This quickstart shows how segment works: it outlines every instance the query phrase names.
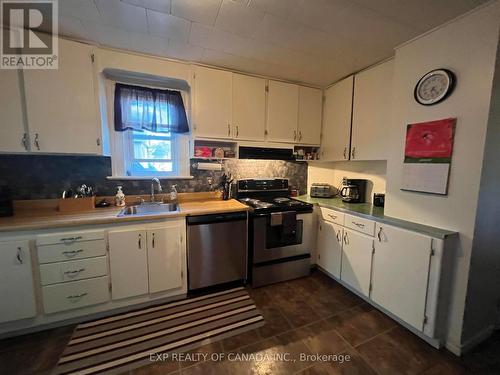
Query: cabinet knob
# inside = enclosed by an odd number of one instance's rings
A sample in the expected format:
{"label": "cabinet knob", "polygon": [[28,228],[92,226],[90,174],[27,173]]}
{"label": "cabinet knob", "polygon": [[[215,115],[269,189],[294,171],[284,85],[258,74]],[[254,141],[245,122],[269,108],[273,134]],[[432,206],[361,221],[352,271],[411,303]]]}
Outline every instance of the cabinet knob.
{"label": "cabinet knob", "polygon": [[383,228],[381,227],[380,226],[378,233],[377,232],[377,237],[380,243],[381,241],[382,243],[382,239],[381,236]]}
{"label": "cabinet knob", "polygon": [[37,150],[40,150],[39,135],[38,133],[35,133],[34,144]]}
{"label": "cabinet knob", "polygon": [[19,264],[23,264],[24,262],[22,253],[22,249],[21,247],[17,247],[17,250],[16,257],[19,263]]}
{"label": "cabinet knob", "polygon": [[24,147],[27,152],[29,148],[28,142],[28,138],[27,133],[24,133],[21,141],[23,146]]}

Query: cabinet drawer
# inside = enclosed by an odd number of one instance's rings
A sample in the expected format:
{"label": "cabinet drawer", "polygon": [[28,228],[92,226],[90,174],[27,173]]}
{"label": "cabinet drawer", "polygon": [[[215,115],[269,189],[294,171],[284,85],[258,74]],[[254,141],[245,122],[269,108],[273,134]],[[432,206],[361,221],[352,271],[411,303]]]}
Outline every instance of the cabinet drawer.
{"label": "cabinet drawer", "polygon": [[323,220],[335,223],[340,225],[344,225],[344,218],[345,214],[341,212],[332,209],[321,207],[320,206],[321,214]]}
{"label": "cabinet drawer", "polygon": [[89,241],[82,241],[65,244],[59,244],[40,246],[37,247],[38,257],[40,264],[47,263],[59,262],[63,261],[102,256],[106,254],[106,248],[105,239]]}
{"label": "cabinet drawer", "polygon": [[109,300],[109,291],[108,276],[65,283],[61,284],[56,284],[42,287],[44,309],[45,313],[53,313],[97,304],[105,302]]}
{"label": "cabinet drawer", "polygon": [[38,235],[36,238],[36,245],[38,246],[58,244],[66,244],[66,245],[81,241],[87,241],[105,239],[104,232],[105,231],[100,230],[96,231],[89,231],[67,232],[63,232],[50,234]]}
{"label": "cabinet drawer", "polygon": [[99,257],[72,261],[44,264],[40,265],[40,273],[42,285],[47,285],[65,282],[104,276],[108,274],[107,267],[107,257],[103,256]]}
{"label": "cabinet drawer", "polygon": [[351,215],[347,214],[346,213],[345,218],[344,225],[349,228],[374,237],[375,231],[375,222],[370,220]]}

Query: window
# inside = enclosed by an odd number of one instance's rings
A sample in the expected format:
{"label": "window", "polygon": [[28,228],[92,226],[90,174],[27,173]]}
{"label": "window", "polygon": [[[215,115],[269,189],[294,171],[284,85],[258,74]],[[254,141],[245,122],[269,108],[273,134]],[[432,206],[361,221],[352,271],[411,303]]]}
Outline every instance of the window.
{"label": "window", "polygon": [[178,173],[176,142],[176,137],[171,133],[158,133],[146,131],[129,131],[127,139],[127,154],[125,159],[127,175],[132,176],[162,176],[177,175]]}
{"label": "window", "polygon": [[[155,89],[147,87],[132,86],[117,83],[115,88],[114,105],[114,126],[115,134],[121,144],[113,154],[114,175],[124,175],[133,177],[172,176],[179,176],[186,175],[186,167],[180,164],[181,159],[188,160],[188,150],[186,138],[182,133],[188,132],[187,120],[181,92],[177,91]],[[116,163],[117,154],[122,154],[121,163]]]}

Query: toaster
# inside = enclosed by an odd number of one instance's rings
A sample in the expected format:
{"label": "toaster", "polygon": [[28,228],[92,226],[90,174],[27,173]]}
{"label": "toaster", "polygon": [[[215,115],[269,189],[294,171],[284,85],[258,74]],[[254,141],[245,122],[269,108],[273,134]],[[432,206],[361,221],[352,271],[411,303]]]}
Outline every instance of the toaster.
{"label": "toaster", "polygon": [[325,183],[313,183],[310,190],[310,196],[312,197],[329,198],[333,197],[338,194],[338,190],[333,186],[329,184]]}

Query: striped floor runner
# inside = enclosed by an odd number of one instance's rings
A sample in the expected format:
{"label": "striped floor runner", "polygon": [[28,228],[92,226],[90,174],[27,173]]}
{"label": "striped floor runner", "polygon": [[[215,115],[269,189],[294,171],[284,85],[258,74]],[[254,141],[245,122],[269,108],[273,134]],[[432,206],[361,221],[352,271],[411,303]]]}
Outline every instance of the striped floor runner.
{"label": "striped floor runner", "polygon": [[262,326],[265,322],[244,287],[147,308],[100,319],[78,325],[60,360],[56,369],[56,374],[94,374],[98,373],[115,374],[152,363],[150,357],[157,353],[182,352]]}

